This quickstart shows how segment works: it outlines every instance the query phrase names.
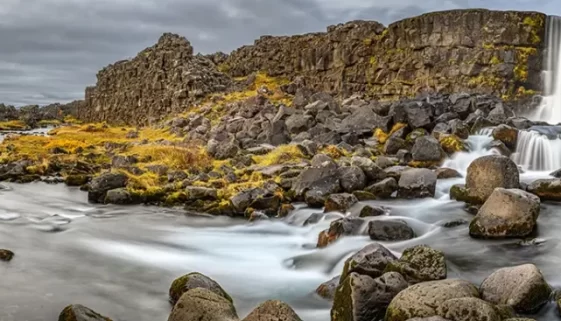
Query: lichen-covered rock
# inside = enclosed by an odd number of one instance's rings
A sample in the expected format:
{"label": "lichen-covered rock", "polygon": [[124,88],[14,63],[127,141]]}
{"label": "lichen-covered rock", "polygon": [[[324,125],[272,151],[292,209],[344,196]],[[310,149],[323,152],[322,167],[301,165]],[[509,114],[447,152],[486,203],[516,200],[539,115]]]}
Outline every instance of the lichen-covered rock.
{"label": "lichen-covered rock", "polygon": [[417,198],[434,197],[436,188],[437,175],[433,171],[423,168],[417,169],[410,169],[403,172],[399,180],[397,197],[401,198]]}
{"label": "lichen-covered rock", "polygon": [[550,286],[548,285],[539,269],[533,264],[519,265],[521,266],[503,268],[496,271],[484,280],[480,287],[481,297],[487,301],[496,304],[502,304],[510,306],[518,313],[534,313],[545,304],[549,301],[551,290]]}
{"label": "lichen-covered rock", "polygon": [[480,209],[477,215],[470,224],[470,236],[474,237],[491,238],[522,237],[527,236],[533,232],[540,212],[540,199],[536,196],[527,192],[516,189],[511,189],[497,188],[491,195]]}
{"label": "lichen-covered rock", "polygon": [[335,295],[335,292],[339,284],[340,280],[340,276],[336,276],[330,280],[323,283],[314,291],[322,298],[332,301]]}
{"label": "lichen-covered rock", "polygon": [[358,199],[352,194],[342,193],[344,194],[332,194],[328,196],[325,202],[325,207],[324,212],[339,212],[346,213],[354,204],[358,203]]}
{"label": "lichen-covered rock", "polygon": [[329,229],[328,229],[319,233],[317,247],[321,248],[325,247],[339,239],[340,237],[344,236],[361,235],[365,233],[364,230],[365,221],[361,218],[352,218],[349,217],[337,220],[331,223]]}
{"label": "lichen-covered rock", "polygon": [[237,321],[238,317],[235,309],[231,301],[223,297],[208,289],[197,287],[186,292],[182,295],[174,306],[172,311],[167,321],[183,321],[188,320],[211,321]]}
{"label": "lichen-covered rock", "polygon": [[412,150],[413,161],[432,162],[439,162],[443,158],[445,154],[440,145],[438,141],[434,137],[430,136],[423,136],[416,139],[415,143]]}
{"label": "lichen-covered rock", "polygon": [[490,155],[481,157],[472,162],[467,170],[466,185],[469,199],[480,204],[484,203],[497,187],[509,189],[518,188],[520,185],[518,168],[514,162],[507,157],[499,155]]}
{"label": "lichen-covered rock", "polygon": [[261,304],[250,313],[243,321],[301,321],[300,317],[296,313],[289,305],[281,301],[275,300],[270,300]]}
{"label": "lichen-covered rock", "polygon": [[405,250],[399,260],[390,262],[386,267],[385,272],[389,272],[392,271],[401,273],[405,277],[408,282],[412,284],[429,281],[440,280],[445,279],[447,275],[447,269],[444,254],[440,251],[436,250],[424,245],[420,245]]}
{"label": "lichen-covered rock", "polygon": [[331,311],[331,321],[363,321],[380,320],[384,317],[387,307],[393,298],[401,291],[408,287],[408,285],[404,278],[398,273],[393,272],[387,273],[375,279],[367,275],[362,275],[353,272],[346,277],[340,284],[335,293],[334,302]]}
{"label": "lichen-covered rock", "polygon": [[77,304],[65,307],[59,316],[58,321],[111,321],[111,319],[107,318],[84,306]]}
{"label": "lichen-covered rock", "polygon": [[89,185],[88,196],[88,201],[95,203],[104,203],[107,192],[114,189],[121,188],[125,187],[129,178],[126,175],[118,173],[105,173],[95,178],[91,181]]}
{"label": "lichen-covered rock", "polygon": [[456,321],[501,321],[501,318],[493,305],[475,297],[465,297],[461,298],[451,299],[444,302],[438,307],[436,313],[444,318]]}
{"label": "lichen-covered rock", "polygon": [[561,179],[540,179],[533,182],[528,186],[527,191],[533,194],[538,196],[541,200],[548,201],[561,201]]}
{"label": "lichen-covered rock", "polygon": [[200,273],[194,272],[185,275],[174,280],[171,285],[169,291],[169,299],[173,306],[184,293],[190,290],[197,288],[203,288],[211,291],[218,295],[223,297],[229,301],[232,302],[231,298],[222,288],[217,282],[210,278]]}
{"label": "lichen-covered rock", "polygon": [[338,174],[342,190],[347,193],[351,193],[355,191],[364,189],[366,186],[366,180],[367,182],[366,176],[364,172],[360,167],[356,166],[343,166],[338,169]]}
{"label": "lichen-covered rock", "polygon": [[413,318],[423,318],[432,317],[437,315],[437,308],[445,302],[449,300],[460,298],[478,298],[479,294],[477,288],[467,281],[450,279],[445,280],[426,282],[411,286],[399,293],[392,301],[388,307],[385,318],[386,321],[406,321]]}
{"label": "lichen-covered rock", "polygon": [[515,150],[518,138],[518,129],[509,126],[504,124],[501,124],[494,129],[492,133],[493,138],[504,143],[510,150]]}
{"label": "lichen-covered rock", "polygon": [[397,258],[385,247],[378,243],[373,243],[366,246],[346,260],[344,266],[341,276],[341,281],[345,279],[349,274],[354,272],[363,275],[367,275],[373,278],[376,278],[382,275],[388,264],[397,260]]}
{"label": "lichen-covered rock", "polygon": [[369,222],[368,229],[368,233],[371,239],[375,241],[400,241],[407,240],[411,239],[415,237],[415,233],[411,227],[409,227],[405,221],[378,220],[374,220]]}
{"label": "lichen-covered rock", "polygon": [[14,254],[12,251],[4,249],[0,249],[0,261],[3,261],[8,262],[12,260],[14,256]]}
{"label": "lichen-covered rock", "polygon": [[367,187],[365,190],[371,193],[377,197],[382,199],[389,198],[398,190],[398,184],[395,178],[389,177],[379,182]]}

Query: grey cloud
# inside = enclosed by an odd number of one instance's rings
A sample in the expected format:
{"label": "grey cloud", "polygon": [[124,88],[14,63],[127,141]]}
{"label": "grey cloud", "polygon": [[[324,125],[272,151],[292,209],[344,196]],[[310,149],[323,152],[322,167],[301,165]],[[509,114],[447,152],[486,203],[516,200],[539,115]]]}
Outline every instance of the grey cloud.
{"label": "grey cloud", "polygon": [[0,101],[18,105],[34,103],[45,104],[57,101],[63,102],[83,98],[83,90],[88,85],[94,84],[96,72],[109,63],[132,57],[146,47],[154,44],[163,32],[174,32],[187,37],[198,52],[230,51],[244,44],[250,44],[262,34],[283,35],[322,31],[329,25],[356,19],[375,20],[388,24],[396,20],[430,11],[457,8],[487,7],[497,9],[539,10],[552,14],[561,14],[556,0],[484,0],[378,0],[367,2],[362,0],[132,0],[3,0],[0,9]]}

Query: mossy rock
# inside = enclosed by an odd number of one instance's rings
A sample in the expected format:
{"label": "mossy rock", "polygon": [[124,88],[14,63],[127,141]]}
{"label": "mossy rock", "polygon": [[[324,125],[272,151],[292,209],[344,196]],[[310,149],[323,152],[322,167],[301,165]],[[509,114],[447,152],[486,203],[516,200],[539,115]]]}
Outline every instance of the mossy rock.
{"label": "mossy rock", "polygon": [[300,317],[296,313],[289,305],[281,301],[275,300],[270,300],[261,304],[250,313],[243,321],[275,321],[279,320],[286,321],[302,321]]}
{"label": "mossy rock", "polygon": [[423,128],[418,128],[410,132],[406,137],[406,142],[410,143],[411,144],[415,143],[416,139],[420,137],[429,135],[428,131]]}
{"label": "mossy rock", "polygon": [[190,290],[197,288],[203,288],[209,290],[233,303],[232,298],[222,288],[217,282],[210,278],[200,273],[194,272],[178,278],[173,281],[169,290],[169,298],[171,303],[175,304],[184,293]]}
{"label": "mossy rock", "polygon": [[224,297],[208,289],[197,287],[186,292],[182,295],[174,306],[170,315],[168,321],[189,321],[194,320],[209,321],[213,320],[228,321],[238,320],[237,312],[231,301]]}
{"label": "mossy rock", "polygon": [[478,199],[471,197],[469,191],[465,186],[464,184],[456,184],[451,187],[450,192],[450,198],[454,200],[461,201],[467,203],[479,203]]}
{"label": "mossy rock", "polygon": [[444,151],[448,154],[453,154],[462,151],[467,151],[467,149],[463,140],[457,136],[455,135],[442,135],[439,140],[440,144]]}
{"label": "mossy rock", "polygon": [[4,249],[0,249],[0,261],[4,261],[7,262],[11,261],[14,256],[14,254],[12,251]]}
{"label": "mossy rock", "polygon": [[81,186],[87,184],[90,180],[91,177],[88,175],[83,175],[77,174],[79,175],[68,175],[65,179],[65,184],[69,186]]}
{"label": "mossy rock", "polygon": [[389,262],[384,271],[384,273],[391,272],[398,272],[404,276],[408,282],[413,284],[422,282],[446,279],[447,273],[447,269],[444,255],[441,251],[435,250],[425,245],[420,245],[415,247],[406,249],[399,260],[395,261]]}
{"label": "mossy rock", "polygon": [[81,305],[76,304],[65,307],[59,316],[58,321],[112,321],[112,320],[99,314],[92,310],[88,308]]}

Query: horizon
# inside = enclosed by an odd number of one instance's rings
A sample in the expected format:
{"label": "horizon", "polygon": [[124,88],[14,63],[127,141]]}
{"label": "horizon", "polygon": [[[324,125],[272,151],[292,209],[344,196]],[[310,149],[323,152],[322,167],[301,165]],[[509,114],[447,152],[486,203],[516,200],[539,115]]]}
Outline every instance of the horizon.
{"label": "horizon", "polygon": [[191,42],[196,53],[208,54],[220,51],[228,53],[244,45],[250,45],[262,35],[293,35],[325,31],[328,26],[355,20],[378,21],[386,26],[400,20],[432,12],[462,9],[480,9],[510,11],[532,11],[561,16],[561,10],[554,1],[545,0],[532,2],[525,0],[510,2],[502,0],[486,1],[473,1],[451,0],[443,1],[430,0],[420,5],[413,0],[399,0],[390,2],[365,3],[361,1],[349,1],[344,5],[332,0],[277,1],[239,0],[232,1],[214,0],[207,3],[200,0],[190,0],[185,3],[178,0],[167,0],[156,3],[150,0],[137,1],[132,7],[127,0],[92,2],[87,0],[32,0],[24,4],[18,0],[8,0],[0,9],[0,37],[4,36],[3,46],[0,50],[0,71],[4,76],[0,82],[0,102],[18,107],[29,105],[46,105],[84,99],[84,91],[87,86],[95,85],[97,71],[117,61],[132,59],[142,50],[155,44],[162,34],[168,32],[183,36]]}

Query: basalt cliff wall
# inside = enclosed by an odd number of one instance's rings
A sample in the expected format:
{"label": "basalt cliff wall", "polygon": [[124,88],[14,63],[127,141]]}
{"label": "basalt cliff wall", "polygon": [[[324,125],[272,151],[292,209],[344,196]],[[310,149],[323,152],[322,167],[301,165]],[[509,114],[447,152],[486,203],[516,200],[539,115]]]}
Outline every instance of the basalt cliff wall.
{"label": "basalt cliff wall", "polygon": [[83,120],[118,122],[143,125],[185,109],[191,104],[209,93],[226,89],[231,84],[230,77],[243,77],[259,71],[275,77],[304,79],[307,86],[319,91],[324,91],[343,97],[359,92],[376,99],[391,100],[432,92],[460,92],[493,94],[508,99],[519,99],[533,94],[541,89],[542,54],[544,47],[546,15],[535,12],[515,12],[480,10],[458,10],[431,13],[393,23],[387,27],[373,21],[355,21],[328,27],[327,32],[292,36],[263,36],[252,45],[239,48],[227,56],[221,55],[208,56],[194,55],[188,40],[166,33],[155,46],[145,50],[132,60],[120,62],[105,68],[98,73],[96,86],[86,89],[85,102],[77,114]]}

